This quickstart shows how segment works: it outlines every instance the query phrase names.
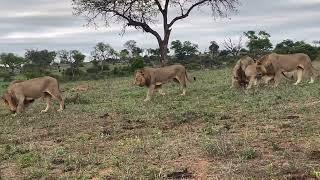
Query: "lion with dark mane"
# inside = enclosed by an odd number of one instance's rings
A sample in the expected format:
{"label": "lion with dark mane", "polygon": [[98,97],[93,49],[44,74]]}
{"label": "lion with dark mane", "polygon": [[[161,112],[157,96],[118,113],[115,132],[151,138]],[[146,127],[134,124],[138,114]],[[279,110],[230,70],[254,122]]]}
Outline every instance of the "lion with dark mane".
{"label": "lion with dark mane", "polygon": [[172,66],[168,66],[157,68],[143,68],[136,71],[134,84],[139,86],[141,87],[145,86],[149,88],[148,89],[147,95],[144,101],[149,101],[155,90],[158,90],[160,94],[165,95],[165,94],[162,90],[162,85],[168,82],[173,81],[177,82],[181,85],[182,89],[182,94],[180,95],[185,95],[186,93],[186,85],[187,81],[189,81],[186,69],[183,65],[170,65]]}
{"label": "lion with dark mane", "polygon": [[248,89],[257,84],[256,78],[255,74],[256,75],[255,67],[256,65],[254,61],[251,57],[247,56],[243,56],[245,57],[240,58],[237,62],[233,69],[232,74],[232,81],[231,88],[234,88],[247,87]]}

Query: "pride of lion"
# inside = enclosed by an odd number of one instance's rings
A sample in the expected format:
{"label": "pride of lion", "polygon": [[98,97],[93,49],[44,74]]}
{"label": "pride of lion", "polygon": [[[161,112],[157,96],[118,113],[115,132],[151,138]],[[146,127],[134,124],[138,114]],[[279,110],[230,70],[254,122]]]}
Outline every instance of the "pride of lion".
{"label": "pride of lion", "polygon": [[[260,81],[266,84],[270,84],[272,81],[274,87],[278,86],[282,78],[285,77],[289,79],[297,79],[294,85],[299,84],[302,80],[304,75],[308,75],[310,79],[309,83],[314,83],[315,75],[315,70],[308,55],[302,53],[282,55],[282,54],[271,53],[271,54],[266,55],[257,60],[255,60],[248,56],[245,56],[238,60],[232,71],[231,88],[238,88],[243,87],[248,89],[258,85]],[[37,99],[42,98],[46,101],[47,107],[40,112],[47,112],[51,105],[51,100],[52,98],[58,101],[60,105],[59,111],[65,110],[65,106],[57,79],[47,76],[24,81],[18,80],[12,82],[7,89],[2,97],[3,101],[6,106],[12,113],[17,114],[22,113],[26,107],[27,107]],[[144,101],[149,101],[154,93],[156,90],[162,95],[166,95],[162,90],[162,86],[167,83],[173,81],[180,84],[182,91],[181,95],[186,95],[187,82],[190,82],[186,68],[182,65],[172,65],[158,68],[152,68],[148,67],[137,70],[134,77],[134,84],[142,87],[144,86],[148,88],[147,94]]]}
{"label": "pride of lion", "polygon": [[309,76],[310,80],[309,83],[314,83],[315,75],[315,69],[312,64],[311,60],[309,56],[303,53],[289,54],[284,55],[284,54],[271,53],[260,58],[259,60],[255,61],[251,58],[247,56],[238,60],[238,61],[233,70],[232,83],[231,87],[245,87],[248,89],[252,88],[252,86],[256,86],[258,81],[263,81],[263,83],[268,84],[272,81],[274,87],[278,86],[282,78],[284,77],[288,79],[294,79],[295,76],[297,80],[293,85],[298,85],[302,80],[304,75]]}

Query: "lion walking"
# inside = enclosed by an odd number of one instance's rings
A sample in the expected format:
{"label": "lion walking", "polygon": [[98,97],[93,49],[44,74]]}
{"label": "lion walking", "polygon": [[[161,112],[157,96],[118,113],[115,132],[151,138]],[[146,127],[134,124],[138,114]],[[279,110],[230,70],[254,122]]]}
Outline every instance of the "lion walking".
{"label": "lion walking", "polygon": [[182,94],[180,95],[186,95],[187,81],[190,81],[187,74],[186,68],[182,65],[170,65],[172,66],[168,66],[159,68],[143,68],[136,71],[134,84],[139,86],[141,87],[145,86],[149,88],[148,89],[147,95],[144,101],[149,101],[155,90],[158,90],[161,95],[165,95],[165,94],[162,90],[162,85],[170,81],[174,81],[179,83],[181,85],[182,89]]}

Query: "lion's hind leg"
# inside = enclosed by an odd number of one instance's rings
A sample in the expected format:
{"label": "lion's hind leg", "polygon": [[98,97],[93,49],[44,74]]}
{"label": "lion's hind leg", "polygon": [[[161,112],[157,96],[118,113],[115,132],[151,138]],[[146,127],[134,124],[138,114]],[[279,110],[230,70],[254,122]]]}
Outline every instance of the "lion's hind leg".
{"label": "lion's hind leg", "polygon": [[52,89],[46,92],[49,94],[56,100],[59,102],[60,106],[60,108],[58,110],[59,112],[64,110],[65,108],[65,104],[63,98],[61,96],[60,90],[55,88],[53,89]]}
{"label": "lion's hind leg", "polygon": [[314,76],[311,76],[310,79],[311,80],[307,83],[313,84],[314,82]]}
{"label": "lion's hind leg", "polygon": [[307,82],[311,84],[314,83],[316,75],[315,77],[315,75],[313,71],[314,70],[314,66],[313,68],[312,64],[309,70],[310,80],[311,81]]}
{"label": "lion's hind leg", "polygon": [[45,92],[43,96],[44,100],[45,98],[46,104],[46,108],[45,109],[40,112],[42,113],[46,113],[50,108],[51,104],[51,100],[52,96],[48,93]]}
{"label": "lion's hind leg", "polygon": [[294,85],[298,85],[302,80],[303,74],[303,69],[302,68],[298,68],[297,71],[297,80],[294,84]]}

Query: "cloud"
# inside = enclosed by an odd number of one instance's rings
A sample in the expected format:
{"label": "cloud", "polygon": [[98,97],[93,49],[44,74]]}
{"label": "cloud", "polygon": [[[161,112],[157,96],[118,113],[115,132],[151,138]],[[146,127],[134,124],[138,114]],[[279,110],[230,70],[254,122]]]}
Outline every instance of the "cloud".
{"label": "cloud", "polygon": [[[77,49],[89,54],[93,46],[98,42],[105,42],[110,44],[115,48],[119,50],[123,48],[123,44],[128,40],[132,39],[137,41],[139,46],[146,48],[153,48],[157,47],[157,41],[152,35],[144,33],[133,28],[128,28],[126,33],[121,37],[121,26],[117,24],[111,24],[108,28],[102,27],[98,28],[83,26],[87,23],[84,17],[72,16],[72,10],[71,1],[67,0],[63,1],[47,0],[12,0],[1,2],[0,11],[0,51],[5,52],[12,52],[23,54],[25,50],[31,48],[56,50],[65,49]],[[174,25],[172,33],[171,40],[179,39],[183,41],[187,40],[199,44],[199,48],[203,50],[207,49],[210,41],[214,40],[221,44],[225,38],[232,38],[236,39],[243,34],[244,31],[253,30],[257,31],[264,30],[270,33],[272,42],[276,43],[284,39],[303,40],[310,42],[318,38],[320,33],[320,0],[287,0],[277,1],[247,0],[241,2],[237,13],[233,13],[227,18],[212,18],[209,8],[193,11],[187,19],[178,22]],[[161,24],[156,24],[152,26],[158,31],[162,31]]]}

